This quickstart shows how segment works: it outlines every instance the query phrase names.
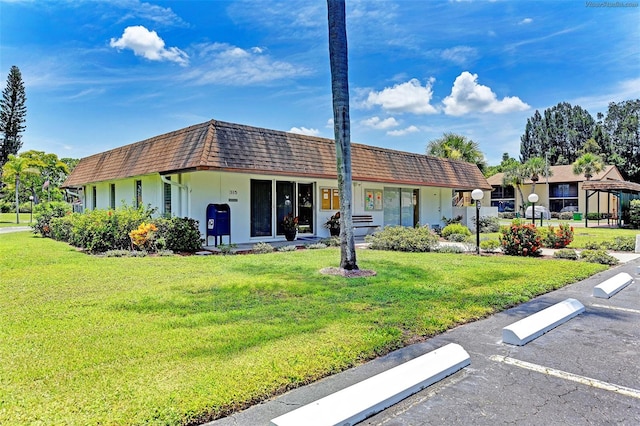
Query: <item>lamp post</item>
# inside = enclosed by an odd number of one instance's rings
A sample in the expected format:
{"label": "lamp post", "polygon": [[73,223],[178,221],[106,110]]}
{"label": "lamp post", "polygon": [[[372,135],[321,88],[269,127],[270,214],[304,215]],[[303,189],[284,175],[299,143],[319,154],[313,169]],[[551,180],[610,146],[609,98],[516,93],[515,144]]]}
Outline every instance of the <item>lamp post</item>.
{"label": "lamp post", "polygon": [[531,193],[530,195],[529,193],[528,200],[531,204],[532,202],[532,224],[535,225],[535,204],[539,199],[538,195],[534,193]]}
{"label": "lamp post", "polygon": [[33,202],[34,198],[33,195],[30,195],[29,198],[31,206],[30,211],[30,223],[32,223],[33,215]]}
{"label": "lamp post", "polygon": [[471,194],[472,199],[475,200],[476,208],[476,252],[478,256],[480,253],[480,232],[479,219],[479,215],[481,204],[480,200],[484,197],[484,192],[480,189],[474,189]]}

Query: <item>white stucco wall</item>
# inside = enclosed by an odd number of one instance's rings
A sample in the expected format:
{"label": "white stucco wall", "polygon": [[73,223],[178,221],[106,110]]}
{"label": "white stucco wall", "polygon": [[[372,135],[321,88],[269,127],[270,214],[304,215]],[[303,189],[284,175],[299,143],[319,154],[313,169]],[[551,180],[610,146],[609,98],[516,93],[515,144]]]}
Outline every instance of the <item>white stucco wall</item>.
{"label": "white stucco wall", "polygon": [[[273,175],[257,175],[212,171],[199,171],[187,173],[170,175],[170,180],[175,184],[171,186],[171,215],[182,217],[190,217],[198,221],[202,238],[206,237],[206,212],[208,204],[228,204],[231,212],[231,243],[267,241],[282,237],[277,236],[254,238],[250,237],[250,217],[251,179],[268,180],[273,182],[274,210],[272,227],[275,233],[279,219],[275,214],[275,182],[280,181],[293,181],[299,184],[313,184],[314,191],[313,234],[322,237],[329,237],[329,231],[323,226],[327,219],[337,212],[337,208],[322,210],[322,188],[337,188],[337,181],[332,179],[296,178]],[[353,186],[353,199],[352,206],[354,215],[372,215],[374,225],[384,225],[384,210],[365,210],[365,190],[378,190],[384,192],[384,187],[414,189],[419,189],[419,224],[442,225],[441,217],[452,217],[451,188],[422,187],[354,181]],[[97,189],[96,207],[100,209],[110,209],[110,185],[115,183],[116,195],[116,208],[122,207],[122,203],[131,206],[135,204],[135,180],[142,180],[142,203],[157,208],[157,215],[164,213],[164,183],[158,174],[86,185],[85,202],[88,209],[92,208],[93,185]],[[228,243],[229,239],[225,236],[222,243]],[[214,239],[209,237],[209,244],[213,244]]]}

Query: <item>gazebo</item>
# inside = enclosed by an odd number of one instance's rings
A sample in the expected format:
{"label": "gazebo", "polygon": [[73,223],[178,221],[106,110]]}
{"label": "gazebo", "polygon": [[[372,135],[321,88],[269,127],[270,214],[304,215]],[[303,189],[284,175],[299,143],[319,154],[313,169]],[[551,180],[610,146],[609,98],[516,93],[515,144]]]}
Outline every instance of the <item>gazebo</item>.
{"label": "gazebo", "polygon": [[[630,200],[640,198],[640,184],[632,182],[617,180],[603,180],[599,181],[584,181],[581,189],[585,189],[586,197],[585,227],[588,227],[588,201],[590,197],[597,193],[604,192],[615,195],[618,199],[617,214],[613,219],[617,220],[618,227],[621,227],[623,223],[623,212],[629,210],[629,204]],[[611,212],[611,207],[609,204],[606,211]],[[598,206],[598,211],[601,209]],[[609,217],[608,221],[612,220]]]}

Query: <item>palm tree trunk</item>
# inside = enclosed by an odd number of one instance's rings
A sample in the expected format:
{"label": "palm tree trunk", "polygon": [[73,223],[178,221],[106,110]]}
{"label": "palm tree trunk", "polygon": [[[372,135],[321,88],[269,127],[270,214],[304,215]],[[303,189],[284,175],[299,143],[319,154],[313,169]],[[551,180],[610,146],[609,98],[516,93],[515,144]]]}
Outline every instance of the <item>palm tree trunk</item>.
{"label": "palm tree trunk", "polygon": [[19,183],[20,185],[19,173],[16,173],[15,184],[15,193],[16,213],[16,223],[18,224],[20,223],[19,214]]}
{"label": "palm tree trunk", "polygon": [[357,270],[354,236],[352,222],[352,184],[349,105],[348,70],[348,59],[345,12],[345,0],[327,0],[328,10],[329,44],[334,120],[334,128],[336,147],[336,162],[340,202],[341,222],[341,257],[340,268],[347,270]]}

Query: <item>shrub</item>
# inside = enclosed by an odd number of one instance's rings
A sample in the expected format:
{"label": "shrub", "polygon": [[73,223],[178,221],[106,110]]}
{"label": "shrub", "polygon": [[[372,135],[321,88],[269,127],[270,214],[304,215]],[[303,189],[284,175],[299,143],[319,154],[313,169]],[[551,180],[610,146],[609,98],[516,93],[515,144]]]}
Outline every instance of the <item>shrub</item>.
{"label": "shrub", "polygon": [[501,228],[500,240],[504,253],[508,255],[523,256],[536,256],[540,254],[540,249],[542,245],[540,236],[535,226],[531,224],[522,224],[518,221],[514,221],[510,226]]}
{"label": "shrub", "polygon": [[66,202],[49,202],[39,204],[34,208],[35,216],[35,222],[32,226],[34,233],[37,233],[44,237],[51,237],[51,220],[54,218],[59,218],[71,214],[71,207]]}
{"label": "shrub", "polygon": [[158,228],[152,223],[141,223],[138,228],[130,232],[129,236],[131,240],[132,246],[141,250],[148,251],[155,248],[155,235]]}
{"label": "shrub", "polygon": [[635,238],[631,236],[626,237],[624,236],[617,236],[610,242],[606,242],[602,243],[603,248],[616,251],[628,251],[633,252],[635,249]]}
{"label": "shrub", "polygon": [[449,224],[442,229],[441,234],[443,238],[447,238],[450,234],[460,234],[468,236],[471,236],[471,232],[465,225],[458,223]]}
{"label": "shrub", "polygon": [[557,229],[553,226],[549,226],[547,229],[546,235],[543,236],[543,243],[545,247],[556,249],[560,249],[564,248],[570,244],[573,240],[574,234],[573,228],[568,224],[560,224]]}
{"label": "shrub", "polygon": [[449,241],[456,242],[465,242],[469,237],[469,235],[462,234],[458,233],[455,233],[448,235],[446,239]]}
{"label": "shrub", "polygon": [[479,218],[480,226],[480,233],[491,233],[498,232],[500,228],[500,222],[498,217],[494,216],[485,216]]}
{"label": "shrub", "polygon": [[283,252],[296,251],[297,249],[298,248],[294,245],[286,245],[278,248],[278,252]]}
{"label": "shrub", "polygon": [[365,237],[365,241],[369,243],[369,249],[401,251],[412,252],[426,252],[433,251],[438,245],[438,236],[426,226],[413,228],[398,226],[386,226],[380,231],[374,234]]}
{"label": "shrub", "polygon": [[576,260],[579,258],[578,254],[575,250],[571,249],[560,249],[553,253],[554,258],[565,259]]}
{"label": "shrub", "polygon": [[462,221],[463,217],[462,215],[458,215],[458,216],[448,219],[447,218],[443,216],[442,219],[443,222],[447,225],[459,223]]}
{"label": "shrub", "polygon": [[165,248],[177,252],[194,252],[201,249],[203,241],[198,226],[199,221],[186,217],[182,218],[174,217],[167,219],[156,219],[155,222],[158,229],[158,235],[164,238],[166,242]]}
{"label": "shrub", "polygon": [[131,251],[127,250],[109,250],[105,252],[104,251],[104,256],[107,257],[130,257],[131,255]]}
{"label": "shrub", "polygon": [[573,213],[571,212],[561,212],[560,214],[559,212],[558,218],[561,220],[572,220],[573,218]]}
{"label": "shrub", "polygon": [[591,212],[587,214],[587,219],[592,221],[606,219],[606,213]]}
{"label": "shrub", "polygon": [[610,255],[603,250],[583,250],[580,254],[581,260],[592,263],[597,263],[605,265],[615,265],[619,262],[616,258]]}
{"label": "shrub", "polygon": [[319,243],[310,244],[305,247],[308,249],[324,249],[329,247],[321,242],[317,242]]}
{"label": "shrub", "polygon": [[323,239],[320,241],[324,244],[329,247],[336,247],[340,246],[341,241],[340,238],[341,237],[333,236],[332,237]]}
{"label": "shrub", "polygon": [[636,229],[640,229],[640,200],[630,200],[629,219],[629,223],[632,228]]}
{"label": "shrub", "polygon": [[442,253],[456,253],[454,254],[464,253],[465,250],[461,247],[456,245],[446,245],[442,244],[444,245],[440,245],[434,249],[435,252]]}
{"label": "shrub", "polygon": [[595,241],[588,241],[584,244],[584,248],[587,249],[592,250],[596,250],[605,249],[606,247],[604,243],[600,243]]}
{"label": "shrub", "polygon": [[262,254],[271,253],[275,250],[273,246],[267,243],[261,242],[255,244],[252,248],[252,252],[256,254]]}
{"label": "shrub", "polygon": [[61,217],[55,217],[50,220],[49,225],[49,235],[52,239],[60,241],[69,242],[71,238],[73,230],[73,224],[74,218],[76,214],[71,214]]}
{"label": "shrub", "polygon": [[9,213],[13,211],[14,210],[11,202],[3,200],[0,200],[0,213]]}
{"label": "shrub", "polygon": [[484,240],[480,242],[480,247],[483,251],[488,252],[495,252],[501,245],[499,240]]}

